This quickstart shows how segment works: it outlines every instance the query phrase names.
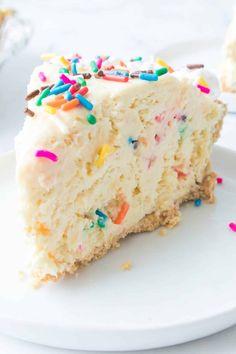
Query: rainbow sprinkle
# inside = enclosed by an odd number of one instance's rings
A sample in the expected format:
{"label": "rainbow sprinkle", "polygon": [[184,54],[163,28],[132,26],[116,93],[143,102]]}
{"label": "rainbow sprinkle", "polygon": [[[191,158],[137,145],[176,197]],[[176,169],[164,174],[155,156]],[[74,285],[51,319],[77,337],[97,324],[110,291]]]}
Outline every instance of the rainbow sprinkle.
{"label": "rainbow sprinkle", "polygon": [[216,182],[217,180],[217,184],[222,184],[223,182],[223,178],[221,177],[217,177]]}
{"label": "rainbow sprinkle", "polygon": [[201,206],[202,202],[203,201],[199,198],[198,198],[194,200],[194,205],[197,207]]}
{"label": "rainbow sprinkle", "polygon": [[47,113],[52,114],[52,115],[56,113],[57,109],[56,108],[49,105],[45,105],[45,107],[44,108]]}
{"label": "rainbow sprinkle", "polygon": [[65,84],[57,87],[53,87],[50,92],[50,94],[59,95],[57,94],[63,93],[69,89],[71,85],[70,82],[69,84]]}
{"label": "rainbow sprinkle", "polygon": [[102,229],[103,228],[105,228],[106,224],[105,220],[102,218],[98,218],[97,223],[98,227]]}
{"label": "rainbow sprinkle", "polygon": [[108,74],[104,75],[101,77],[105,80],[111,81],[124,82],[128,82],[129,78],[130,77],[118,75],[106,75]]}
{"label": "rainbow sprinkle", "polygon": [[157,76],[161,76],[167,73],[168,71],[169,70],[165,67],[162,68],[158,69],[155,71],[155,72]]}
{"label": "rainbow sprinkle", "polygon": [[71,62],[74,63],[78,63],[79,62],[79,58],[77,57],[75,57],[71,59]]}
{"label": "rainbow sprinkle", "polygon": [[157,81],[158,79],[158,78],[157,74],[145,73],[140,73],[139,75],[139,79],[149,81]]}
{"label": "rainbow sprinkle", "polygon": [[38,75],[40,80],[43,82],[47,81],[47,79],[44,73],[43,72],[39,72]]}
{"label": "rainbow sprinkle", "polygon": [[76,94],[76,97],[80,103],[82,105],[88,110],[92,110],[93,108],[93,104],[90,102],[84,97],[80,94]]}
{"label": "rainbow sprinkle", "polygon": [[105,222],[108,218],[108,216],[101,211],[102,210],[96,209],[95,214],[104,219]]}
{"label": "rainbow sprinkle", "polygon": [[84,78],[83,77],[79,77],[76,79],[77,83],[78,83],[82,86],[86,86],[86,82]]}
{"label": "rainbow sprinkle", "polygon": [[96,63],[93,59],[90,63],[91,68],[92,72],[96,73],[98,70],[98,68]]}
{"label": "rainbow sprinkle", "polygon": [[68,67],[70,66],[70,62],[67,60],[66,60],[64,56],[61,56],[59,60],[60,60],[60,61],[63,66]]}
{"label": "rainbow sprinkle", "polygon": [[204,94],[209,94],[210,93],[210,89],[207,87],[203,86],[199,84],[197,84],[197,88],[199,88],[201,92],[206,93]]}
{"label": "rainbow sprinkle", "polygon": [[77,72],[77,67],[76,62],[72,62],[71,65],[72,74],[75,75],[79,74]]}
{"label": "rainbow sprinkle", "polygon": [[133,62],[142,61],[142,57],[141,56],[137,56],[139,57],[131,58],[130,61]]}
{"label": "rainbow sprinkle", "polygon": [[198,80],[198,84],[202,86],[204,86],[208,88],[209,87],[207,83],[204,78],[200,76]]}
{"label": "rainbow sprinkle", "polygon": [[64,81],[61,79],[60,78],[57,82],[52,88],[53,89],[60,86],[64,85]]}
{"label": "rainbow sprinkle", "polygon": [[230,223],[229,224],[229,228],[234,232],[236,232],[236,223],[232,222]]}
{"label": "rainbow sprinkle", "polygon": [[104,74],[109,75],[116,75],[127,76],[128,78],[129,74],[127,71],[126,71],[111,70],[109,71],[105,71]]}
{"label": "rainbow sprinkle", "polygon": [[35,157],[44,158],[51,160],[53,162],[57,162],[58,160],[58,156],[52,152],[47,150],[37,150],[35,154]]}
{"label": "rainbow sprinkle", "polygon": [[64,95],[64,97],[67,101],[71,101],[74,97],[72,95],[70,91],[66,91]]}
{"label": "rainbow sprinkle", "polygon": [[65,74],[61,74],[60,76],[60,80],[62,80],[64,84],[68,84],[68,83],[72,84],[72,85],[76,83],[76,81],[74,80],[69,79]]}
{"label": "rainbow sprinkle", "polygon": [[95,166],[98,168],[102,167],[104,163],[106,157],[110,152],[110,145],[106,144],[104,144],[101,148],[98,155],[98,159],[95,162]]}
{"label": "rainbow sprinkle", "polygon": [[38,106],[41,106],[42,104],[42,100],[47,97],[50,93],[50,88],[45,88],[47,89],[44,89],[39,97],[36,102],[37,107]]}
{"label": "rainbow sprinkle", "polygon": [[103,58],[99,57],[96,62],[96,65],[98,69],[101,69],[103,60],[101,59]]}
{"label": "rainbow sprinkle", "polygon": [[129,205],[127,202],[124,202],[122,205],[120,210],[115,220],[114,219],[114,224],[121,224],[124,219],[125,218],[130,206]]}
{"label": "rainbow sprinkle", "polygon": [[174,72],[173,68],[162,59],[161,58],[157,58],[156,61],[157,64],[168,69],[169,72],[172,73]]}
{"label": "rainbow sprinkle", "polygon": [[93,125],[96,124],[96,117],[94,115],[90,114],[87,115],[87,120],[89,124]]}
{"label": "rainbow sprinkle", "polygon": [[66,68],[60,68],[59,71],[59,73],[69,73],[69,70]]}
{"label": "rainbow sprinkle", "polygon": [[77,107],[80,104],[77,98],[75,98],[63,104],[62,105],[61,107],[63,111],[68,111],[72,109]]}

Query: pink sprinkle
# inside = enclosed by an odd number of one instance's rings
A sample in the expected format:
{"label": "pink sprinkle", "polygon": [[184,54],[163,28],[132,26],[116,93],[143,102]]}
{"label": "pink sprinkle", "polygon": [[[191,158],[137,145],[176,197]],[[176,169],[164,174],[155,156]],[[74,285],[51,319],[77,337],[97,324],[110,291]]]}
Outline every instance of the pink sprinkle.
{"label": "pink sprinkle", "polygon": [[197,86],[200,90],[202,92],[206,94],[209,94],[210,93],[210,89],[207,87],[203,86],[199,84]]}
{"label": "pink sprinkle", "polygon": [[78,247],[78,250],[82,252],[84,249],[84,247],[81,243]]}
{"label": "pink sprinkle", "polygon": [[79,60],[82,59],[82,55],[81,57],[77,52],[74,56],[78,58]]}
{"label": "pink sprinkle", "polygon": [[222,184],[223,182],[223,178],[221,177],[217,177],[216,181],[217,179],[217,184]]}
{"label": "pink sprinkle", "polygon": [[37,150],[35,154],[35,157],[40,157],[49,159],[54,162],[57,162],[58,160],[58,156],[52,152],[51,152],[47,150]]}
{"label": "pink sprinkle", "polygon": [[231,222],[230,224],[229,222],[229,228],[234,232],[236,232],[236,223]]}
{"label": "pink sprinkle", "polygon": [[42,82],[45,82],[47,79],[44,73],[43,72],[39,72],[38,74],[39,78]]}
{"label": "pink sprinkle", "polygon": [[157,133],[155,136],[155,140],[158,145],[160,142],[160,137]]}
{"label": "pink sprinkle", "polygon": [[156,160],[156,157],[154,156],[149,159],[148,160],[148,169],[150,169]]}
{"label": "pink sprinkle", "polygon": [[102,58],[100,58],[102,57],[98,58],[96,64],[99,70],[100,68],[101,70],[102,62]]}
{"label": "pink sprinkle", "polygon": [[65,74],[61,74],[60,77],[60,79],[65,83],[63,84],[68,84],[68,83],[72,84],[72,85],[76,83],[76,81],[74,80],[70,80]]}
{"label": "pink sprinkle", "polygon": [[109,70],[107,71],[112,70],[116,68],[112,65],[104,68],[106,69],[104,70]]}
{"label": "pink sprinkle", "polygon": [[158,114],[160,115],[155,116],[155,118],[154,118],[156,122],[160,123],[161,122],[163,121],[164,117],[164,115],[162,114]]}

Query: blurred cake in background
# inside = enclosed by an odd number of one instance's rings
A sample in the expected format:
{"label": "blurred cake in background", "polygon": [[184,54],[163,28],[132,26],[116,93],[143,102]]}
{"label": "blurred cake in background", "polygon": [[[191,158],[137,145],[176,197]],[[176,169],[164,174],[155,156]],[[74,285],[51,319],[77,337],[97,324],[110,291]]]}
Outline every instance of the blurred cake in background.
{"label": "blurred cake in background", "polygon": [[13,14],[13,10],[9,9],[0,9],[0,27],[1,29],[7,19],[8,18]]}
{"label": "blurred cake in background", "polygon": [[30,37],[31,33],[31,26],[28,21],[22,19],[20,15],[16,11],[12,9],[0,9],[0,66],[10,57],[18,53],[18,51],[25,47]]}
{"label": "blurred cake in background", "polygon": [[236,7],[235,9],[233,18],[228,28],[225,39],[224,47],[223,62],[221,68],[221,80],[222,90],[228,92],[236,92]]}

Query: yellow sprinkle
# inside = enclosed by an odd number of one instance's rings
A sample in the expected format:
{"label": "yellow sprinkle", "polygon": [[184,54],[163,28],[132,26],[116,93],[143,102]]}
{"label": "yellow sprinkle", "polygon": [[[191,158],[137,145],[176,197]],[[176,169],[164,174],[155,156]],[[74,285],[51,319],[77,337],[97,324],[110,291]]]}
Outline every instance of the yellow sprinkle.
{"label": "yellow sprinkle", "polygon": [[55,107],[52,107],[48,105],[45,106],[45,111],[50,114],[55,114],[57,110]]}
{"label": "yellow sprinkle", "polygon": [[40,58],[42,59],[40,60],[47,61],[55,57],[57,55],[54,53],[44,53],[42,54],[41,54]]}
{"label": "yellow sprinkle", "polygon": [[156,58],[156,63],[161,66],[167,68],[169,72],[173,72],[174,71],[170,65],[166,63],[163,59],[159,58]]}
{"label": "yellow sprinkle", "polygon": [[156,63],[164,67],[168,67],[168,65],[165,61],[160,58],[157,58],[156,61]]}
{"label": "yellow sprinkle", "polygon": [[132,262],[131,261],[127,261],[125,262],[121,265],[121,269],[125,271],[128,270],[130,270],[132,267]]}
{"label": "yellow sprinkle", "polygon": [[204,86],[208,88],[209,87],[207,83],[204,78],[200,76],[198,79],[198,81],[199,85]]}
{"label": "yellow sprinkle", "polygon": [[98,168],[102,167],[104,163],[105,158],[110,152],[110,146],[108,144],[104,144],[101,148],[98,155],[99,155],[97,160],[95,162],[95,166]]}
{"label": "yellow sprinkle", "polygon": [[61,56],[60,59],[59,59],[62,64],[63,65],[67,67],[71,65],[70,64],[68,60],[66,60],[64,56]]}

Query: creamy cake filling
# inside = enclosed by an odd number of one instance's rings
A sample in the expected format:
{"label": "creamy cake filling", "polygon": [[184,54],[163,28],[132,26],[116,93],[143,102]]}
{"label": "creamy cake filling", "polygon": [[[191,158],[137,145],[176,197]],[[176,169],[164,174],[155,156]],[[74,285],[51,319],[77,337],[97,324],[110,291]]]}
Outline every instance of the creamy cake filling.
{"label": "creamy cake filling", "polygon": [[[56,279],[66,272],[73,272],[78,266],[102,255],[111,247],[116,245],[118,240],[133,231],[150,230],[160,225],[174,226],[179,220],[179,206],[183,201],[198,198],[213,199],[214,180],[209,161],[212,145],[218,136],[226,108],[214,98],[218,91],[216,79],[206,71],[208,79],[204,79],[204,69],[186,69],[171,74],[172,68],[149,63],[147,70],[143,74],[147,79],[141,79],[140,72],[144,71],[142,62],[132,61],[126,66],[121,66],[121,60],[110,58],[101,62],[102,75],[111,75],[105,80],[98,69],[94,74],[90,66],[90,78],[85,81],[81,73],[88,73],[88,65],[78,59],[75,66],[57,57],[35,69],[28,90],[32,97],[28,98],[28,110],[34,114],[27,117],[23,129],[16,139],[17,167],[17,176],[22,213],[34,252],[32,259],[32,273],[39,280]],[[50,92],[67,84],[55,85],[62,74],[66,76],[71,86],[58,99],[59,94],[50,94],[39,103],[42,83],[47,84]],[[83,97],[75,107],[68,110],[62,110],[64,105],[75,100],[76,94],[69,94],[75,80],[83,84],[79,89],[87,88],[85,106],[82,105]],[[69,65],[74,67],[74,74],[65,70]],[[165,74],[158,76],[156,71],[164,68]],[[128,78],[117,82],[117,77]],[[147,75],[155,75],[159,78],[153,81],[154,76]]]}

